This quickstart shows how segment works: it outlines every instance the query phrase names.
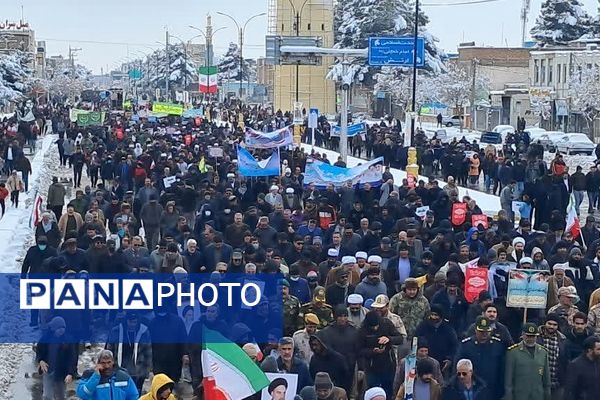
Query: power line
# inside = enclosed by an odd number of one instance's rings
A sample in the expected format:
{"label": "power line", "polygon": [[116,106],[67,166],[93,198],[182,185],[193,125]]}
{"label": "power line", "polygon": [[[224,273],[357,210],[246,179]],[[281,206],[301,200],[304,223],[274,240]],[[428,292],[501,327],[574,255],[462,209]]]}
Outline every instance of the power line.
{"label": "power line", "polygon": [[462,1],[450,3],[426,3],[421,5],[424,7],[440,7],[457,6],[470,5],[477,4],[492,3],[502,1],[504,0],[464,0],[466,1]]}
{"label": "power line", "polygon": [[[155,47],[159,49],[158,45],[155,43],[138,43],[116,42],[103,41],[83,40],[70,40],[64,39],[44,38],[40,38],[40,40],[49,41],[71,43],[99,44],[113,45],[130,46],[134,47],[135,46],[146,46]],[[264,48],[264,45],[254,44],[244,44],[244,47],[255,48]],[[221,46],[221,48],[227,48],[227,46]]]}

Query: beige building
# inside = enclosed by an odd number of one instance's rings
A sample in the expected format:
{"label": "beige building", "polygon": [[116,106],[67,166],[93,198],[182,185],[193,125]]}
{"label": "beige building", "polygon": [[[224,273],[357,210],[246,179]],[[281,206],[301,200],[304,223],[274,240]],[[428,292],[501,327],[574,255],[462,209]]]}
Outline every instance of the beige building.
{"label": "beige building", "polygon": [[[563,46],[548,47],[532,50],[529,65],[529,81],[531,92],[539,94],[539,98],[544,98],[547,104],[547,108],[544,126],[553,129],[562,129],[570,131],[582,131],[590,134],[589,128],[581,116],[572,110],[569,88],[569,80],[572,74],[585,69],[600,68],[600,39],[582,39]],[[594,137],[600,137],[600,124],[595,123],[594,130]]]}
{"label": "beige building", "polygon": [[[322,37],[322,47],[332,48],[334,44],[333,21],[333,0],[269,0],[269,34],[281,36],[313,36]],[[335,82],[325,79],[330,66],[335,62],[332,57],[323,57],[321,66],[299,66],[298,99],[303,108],[315,107],[319,109],[322,114],[327,113],[332,114],[336,112],[336,101]],[[292,110],[296,99],[296,66],[283,66],[277,65],[274,69],[274,83],[273,87],[274,109]],[[296,27],[296,13],[300,13],[300,25]]]}
{"label": "beige building", "polygon": [[490,129],[499,124],[516,126],[518,116],[524,117],[530,125],[536,123],[539,118],[530,110],[529,97],[529,59],[530,49],[518,47],[479,47],[467,44],[458,47],[458,58],[454,61],[466,68],[471,76],[474,72],[478,75],[486,78],[489,84],[489,103],[485,106],[478,106],[475,115],[475,124],[477,129]]}

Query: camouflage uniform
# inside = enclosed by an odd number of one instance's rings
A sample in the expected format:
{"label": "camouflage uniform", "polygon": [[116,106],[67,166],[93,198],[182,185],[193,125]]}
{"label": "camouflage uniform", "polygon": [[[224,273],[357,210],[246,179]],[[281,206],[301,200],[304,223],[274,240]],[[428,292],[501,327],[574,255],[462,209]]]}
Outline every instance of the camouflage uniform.
{"label": "camouflage uniform", "polygon": [[418,324],[426,318],[430,310],[430,306],[428,301],[419,290],[415,298],[410,298],[403,292],[398,293],[391,298],[389,305],[389,310],[400,317],[404,324],[408,338],[408,340],[411,340],[415,333]]}
{"label": "camouflage uniform", "polygon": [[300,307],[301,305],[299,300],[296,296],[288,295],[283,297],[283,308],[284,330],[284,336],[291,336],[297,329],[297,323],[300,312]]}

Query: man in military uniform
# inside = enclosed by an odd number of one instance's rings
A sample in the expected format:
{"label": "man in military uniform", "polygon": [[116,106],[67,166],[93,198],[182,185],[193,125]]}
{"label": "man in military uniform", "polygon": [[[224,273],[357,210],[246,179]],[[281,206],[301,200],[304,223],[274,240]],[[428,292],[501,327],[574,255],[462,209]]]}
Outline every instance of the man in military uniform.
{"label": "man in military uniform", "polygon": [[506,360],[505,383],[505,395],[504,400],[551,400],[551,383],[547,351],[540,345],[536,343],[538,334],[538,329],[536,325],[532,323],[526,323],[523,328],[522,341],[512,346],[508,349]]}
{"label": "man in military uniform", "polygon": [[283,302],[284,333],[284,336],[290,336],[296,331],[298,318],[300,311],[300,302],[298,298],[294,296],[289,294],[289,282],[285,279],[280,280]]}
{"label": "man in military uniform", "polygon": [[475,375],[483,379],[487,384],[493,400],[498,400],[502,398],[504,394],[504,369],[506,352],[506,348],[500,339],[492,335],[492,322],[486,317],[480,316],[476,319],[475,326],[475,335],[465,338],[459,346],[455,360],[468,359],[473,363]]}
{"label": "man in military uniform", "polygon": [[304,320],[304,316],[309,313],[315,314],[319,319],[319,324],[318,329],[322,329],[329,325],[333,320],[333,311],[331,306],[326,303],[325,288],[318,286],[314,289],[313,300],[309,303],[303,304],[300,309],[300,313],[298,317],[298,329],[304,328],[305,321]]}

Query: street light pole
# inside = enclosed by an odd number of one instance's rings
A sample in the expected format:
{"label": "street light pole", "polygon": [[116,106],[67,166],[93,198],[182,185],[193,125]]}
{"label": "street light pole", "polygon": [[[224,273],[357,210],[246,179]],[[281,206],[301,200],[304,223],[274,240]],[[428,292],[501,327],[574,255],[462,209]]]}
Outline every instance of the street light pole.
{"label": "street light pole", "polygon": [[266,13],[260,13],[248,18],[242,28],[235,18],[228,14],[220,12],[217,12],[217,14],[227,17],[233,21],[238,29],[239,35],[239,50],[238,48],[240,59],[240,77],[239,79],[240,83],[239,92],[239,96],[240,100],[242,99],[243,87],[243,43],[245,31],[246,27],[250,21],[258,17],[266,15]]}
{"label": "street light pole", "polygon": [[207,67],[212,66],[212,44],[213,38],[216,33],[221,30],[226,29],[226,27],[222,27],[217,29],[213,31],[211,27],[210,31],[207,27],[206,33],[201,29],[191,25],[190,24],[189,28],[196,30],[205,38],[206,42],[206,47],[205,66]]}
{"label": "street light pole", "polygon": [[169,101],[170,97],[169,90],[170,68],[169,51],[169,33],[167,28],[166,33],[166,49],[165,53],[166,65],[166,80],[165,78],[166,101]]}
{"label": "street light pole", "polygon": [[[304,7],[309,0],[305,0],[301,7],[299,11],[296,9],[294,4],[292,0],[289,0],[292,10],[295,19],[294,26],[296,37],[300,36],[301,17]],[[299,101],[299,73],[300,61],[296,61],[296,71],[295,94],[295,102],[298,103]]]}
{"label": "street light pole", "polygon": [[417,75],[417,55],[418,35],[419,13],[419,0],[416,0],[415,9],[415,17],[414,36],[413,59],[413,68],[412,91],[412,106],[410,146],[413,146],[414,142],[415,129],[416,119],[416,97]]}
{"label": "street light pole", "polygon": [[[349,84],[342,83],[342,107],[340,119],[340,155],[344,163],[347,163],[348,147],[348,92],[350,89]],[[346,55],[344,55],[342,60],[343,76],[346,76],[348,71],[349,65]]]}

